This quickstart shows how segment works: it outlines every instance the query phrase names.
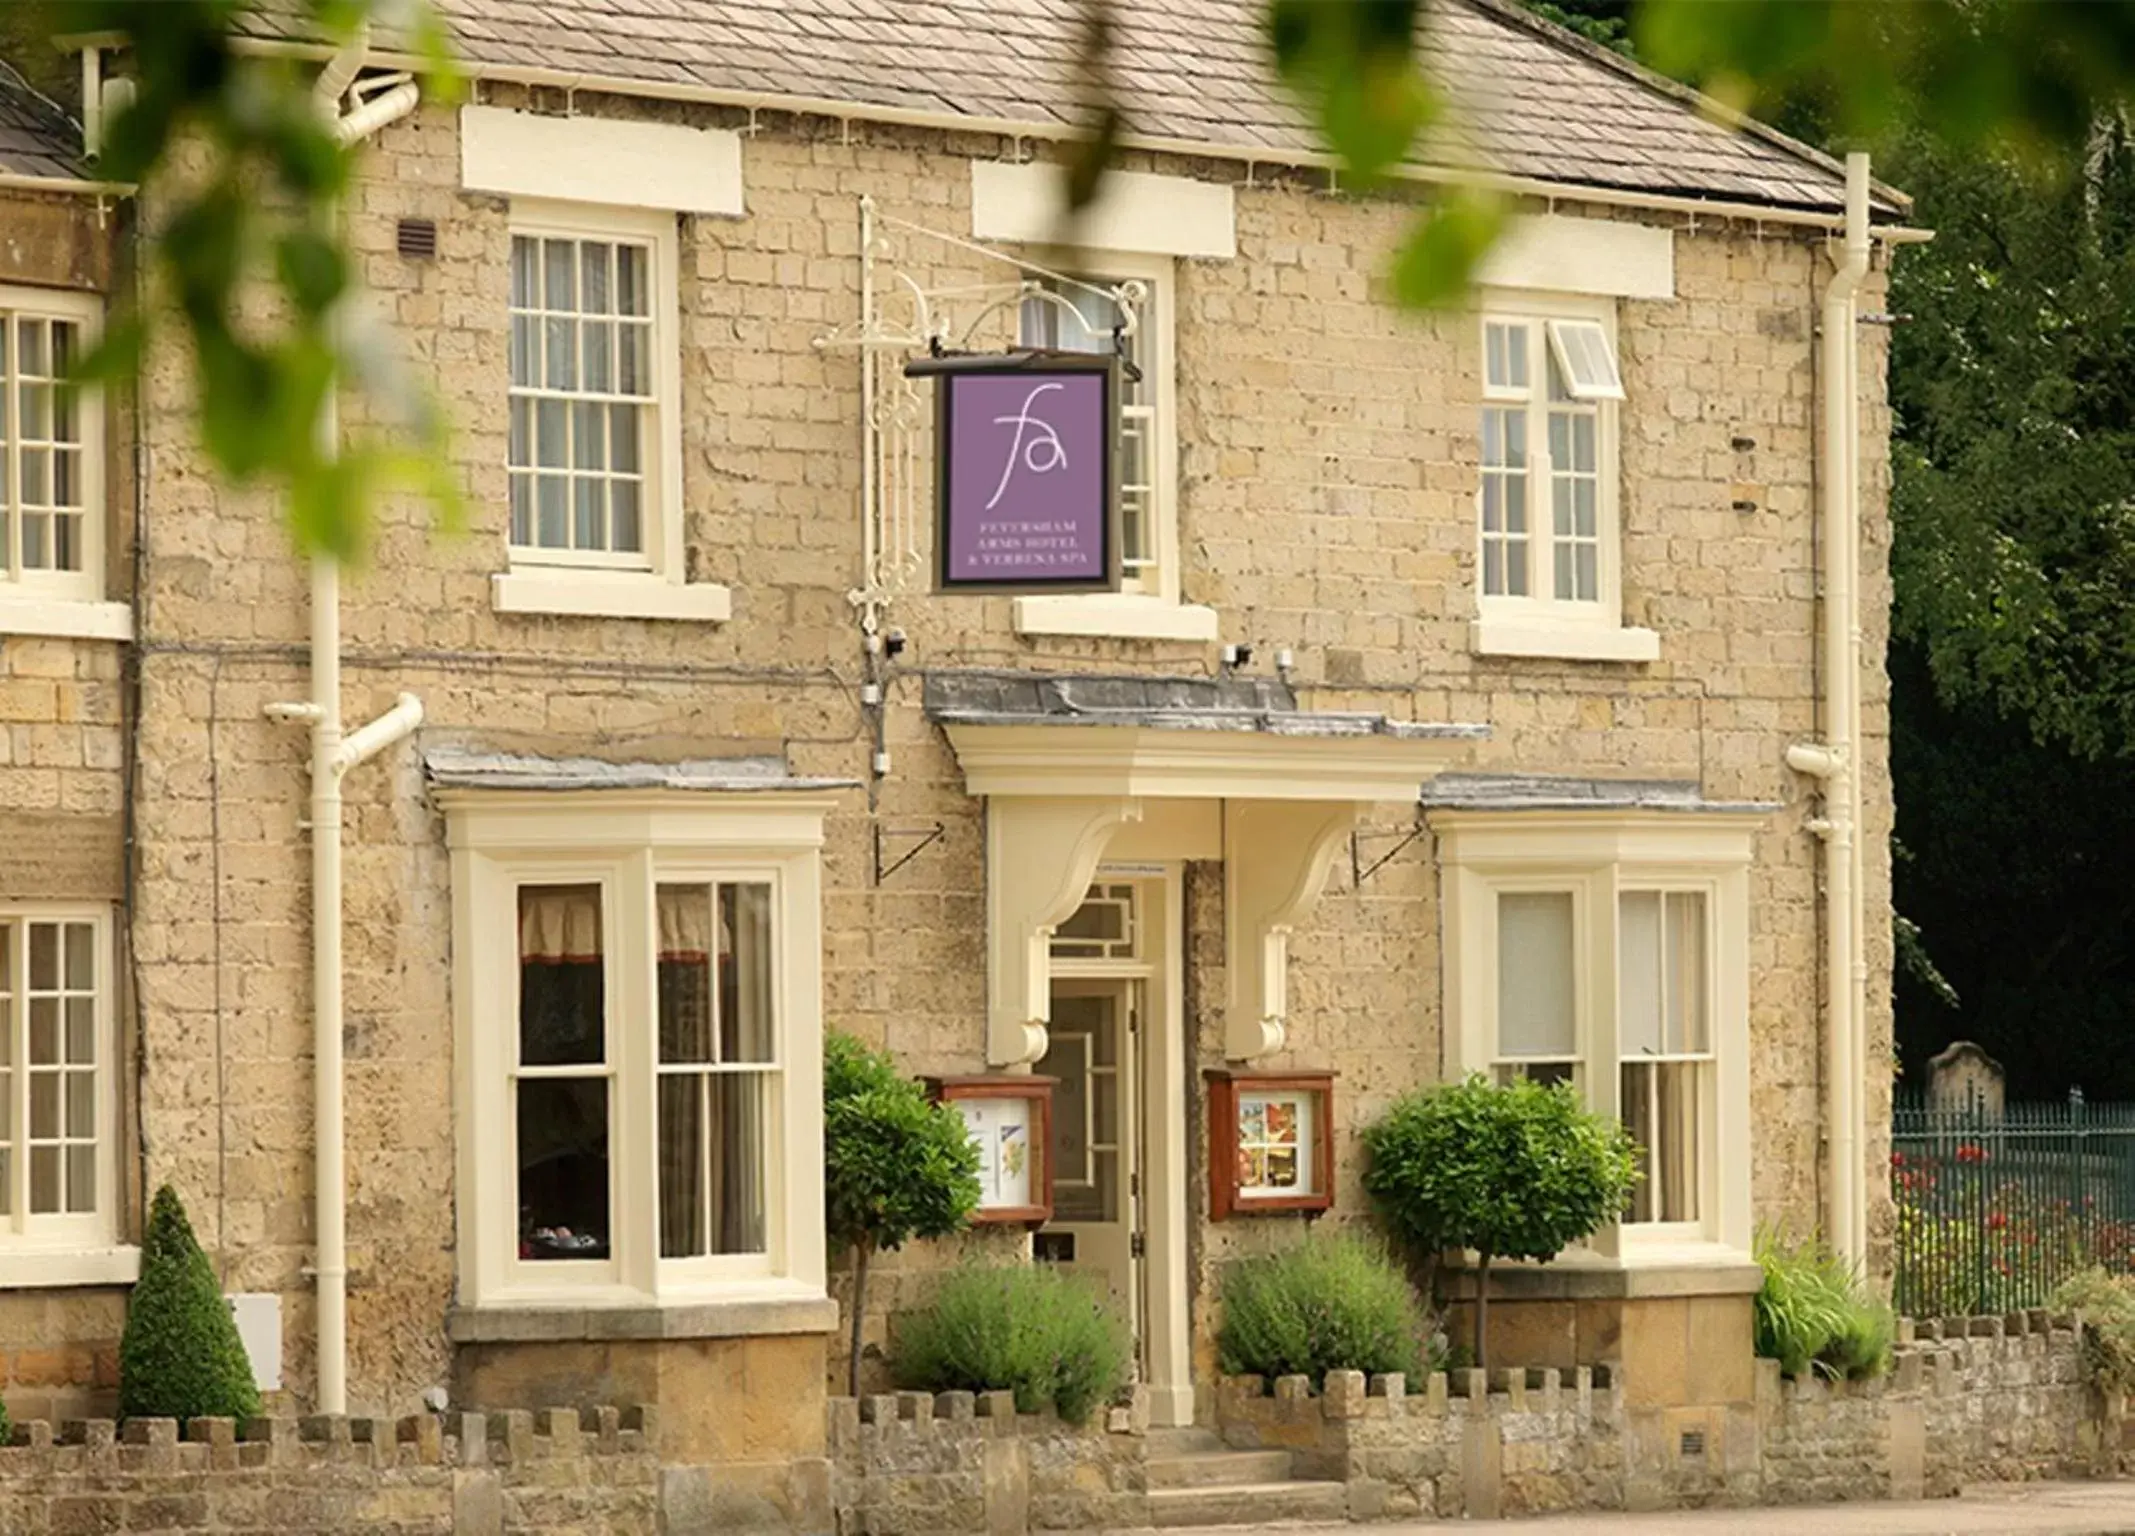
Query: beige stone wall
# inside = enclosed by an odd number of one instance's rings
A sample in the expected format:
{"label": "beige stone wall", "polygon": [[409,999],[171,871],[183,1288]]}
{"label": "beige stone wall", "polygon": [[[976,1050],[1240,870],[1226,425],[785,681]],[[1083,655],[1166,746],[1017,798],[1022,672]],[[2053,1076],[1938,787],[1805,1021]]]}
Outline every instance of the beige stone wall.
{"label": "beige stone wall", "polygon": [[[1266,181],[1238,190],[1239,258],[1179,264],[1180,523],[1186,598],[1219,607],[1225,637],[1295,650],[1306,703],[1493,725],[1477,767],[1694,778],[1713,797],[1783,803],[1759,839],[1753,885],[1753,1077],[1759,1214],[1807,1223],[1818,1201],[1816,848],[1800,827],[1810,803],[1780,755],[1815,724],[1811,321],[1825,260],[1817,246],[1774,230],[1706,224],[1677,238],[1679,301],[1622,306],[1625,617],[1662,632],[1663,660],[1649,666],[1477,659],[1468,653],[1478,338],[1471,319],[1400,316],[1374,294],[1404,213]],[[406,688],[426,701],[426,736],[621,756],[781,747],[800,772],[866,777],[869,723],[857,700],[862,651],[846,592],[860,580],[858,373],[854,357],[811,344],[857,314],[857,199],[953,234],[969,232],[967,160],[1004,149],[994,138],[767,119],[743,151],[749,217],[683,219],[683,451],[690,571],[734,588],[734,621],[718,626],[494,615],[486,581],[504,557],[507,212],[501,200],[459,193],[453,116],[433,108],[379,136],[351,200],[351,231],[382,309],[454,410],[473,518],[450,536],[412,499],[379,504],[371,566],[345,589],[347,718],[366,719]],[[166,356],[153,371],[136,946],[142,963],[147,1173],[179,1182],[233,1286],[285,1297],[291,1394],[309,1393],[310,1102],[305,742],[261,707],[304,694],[306,584],[271,505],[219,491],[183,438],[184,368]],[[406,746],[350,777],[347,908],[352,1404],[395,1412],[451,1373],[441,1318],[454,1286],[447,885],[440,826]],[[1211,646],[1016,638],[1006,600],[915,596],[890,615],[911,637],[885,726],[894,764],[873,813],[858,791],[831,820],[826,854],[826,1022],[889,1045],[915,1073],[981,1067],[984,956],[980,809],[917,703],[919,669],[979,665],[1207,673]],[[1337,1068],[1345,1130],[1440,1068],[1435,876],[1425,844],[1352,890],[1345,867],[1293,949],[1292,1063]],[[1218,1060],[1223,990],[1219,867],[1189,870],[1189,1010],[1195,1073]],[[870,884],[871,834],[942,821],[947,835],[878,889]],[[1192,1239],[1202,1281],[1226,1256],[1286,1239],[1293,1222],[1198,1227]],[[924,282],[980,276],[968,254],[899,234],[892,255]],[[394,219],[438,220],[436,261],[393,255]],[[884,1270],[883,1306],[907,1302],[923,1251]],[[711,122],[711,115],[579,96],[577,107]],[[1354,1167],[1344,1161],[1337,1220],[1360,1210]],[[1731,510],[1736,481],[1763,485],[1756,513]],[[1404,806],[1369,815],[1374,830],[1407,825]],[[1881,497],[1869,568],[1881,591]]]}
{"label": "beige stone wall", "polygon": [[[112,641],[0,637],[0,902],[60,901],[118,908],[124,894],[124,814],[128,714],[124,648]],[[0,1398],[19,1414],[66,1416],[109,1410],[115,1399],[117,1339],[123,1319],[123,1293],[114,1290],[0,1291]],[[122,241],[124,218],[88,199],[8,189],[0,194],[0,283],[75,293],[109,291]],[[106,595],[123,600],[129,587],[133,492],[127,398],[108,400],[105,474],[110,515]],[[123,1126],[119,1184],[121,1231],[131,1231],[139,1204],[132,1126]],[[130,1052],[115,1068],[124,1082],[133,1080]],[[122,985],[117,1001],[124,1020],[131,995]],[[117,963],[125,975],[123,939]]]}

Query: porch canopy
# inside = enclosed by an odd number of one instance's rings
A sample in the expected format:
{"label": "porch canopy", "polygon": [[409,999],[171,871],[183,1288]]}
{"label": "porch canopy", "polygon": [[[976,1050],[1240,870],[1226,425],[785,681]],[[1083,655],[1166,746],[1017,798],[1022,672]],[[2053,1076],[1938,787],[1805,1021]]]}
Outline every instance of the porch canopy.
{"label": "porch canopy", "polygon": [[1047,1051],[1052,931],[1079,906],[1101,862],[1220,858],[1224,861],[1227,977],[1226,1057],[1249,1060],[1281,1049],[1285,1038],[1288,940],[1321,894],[1332,858],[1364,805],[1419,802],[1423,784],[1489,733],[1486,725],[1401,723],[1379,714],[1301,710],[1287,684],[1262,678],[1189,679],[960,671],[927,674],[925,710],[950,738],[970,793],[987,799],[988,1060],[998,1068],[1034,1063]]}

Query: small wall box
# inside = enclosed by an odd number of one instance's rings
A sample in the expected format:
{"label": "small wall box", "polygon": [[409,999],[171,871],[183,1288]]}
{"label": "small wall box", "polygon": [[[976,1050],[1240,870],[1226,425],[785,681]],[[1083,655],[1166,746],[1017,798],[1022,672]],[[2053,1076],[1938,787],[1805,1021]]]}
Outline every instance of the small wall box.
{"label": "small wall box", "polygon": [[1332,1205],[1333,1140],[1333,1073],[1260,1073],[1214,1070],[1208,1072],[1211,1147],[1209,1160],[1211,1220],[1222,1221],[1233,1216],[1322,1212]]}
{"label": "small wall box", "polygon": [[1053,1174],[1051,1150],[1051,1101],[1056,1079],[1037,1075],[1002,1074],[927,1078],[925,1084],[936,1099],[953,1105],[963,1115],[968,1134],[980,1153],[980,1202],[971,1219],[975,1222],[1041,1224],[1053,1215]]}

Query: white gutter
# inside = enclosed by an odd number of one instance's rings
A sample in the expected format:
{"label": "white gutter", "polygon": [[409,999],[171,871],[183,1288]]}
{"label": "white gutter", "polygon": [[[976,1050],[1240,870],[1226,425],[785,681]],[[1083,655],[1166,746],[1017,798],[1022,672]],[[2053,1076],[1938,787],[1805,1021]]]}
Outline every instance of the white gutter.
{"label": "white gutter", "polygon": [[1859,675],[1861,657],[1860,584],[1858,289],[1869,267],[1868,155],[1848,154],[1844,253],[1823,295],[1819,361],[1824,426],[1821,539],[1823,563],[1821,743],[1795,745],[1785,754],[1789,766],[1822,782],[1822,816],[1809,827],[1823,839],[1825,875],[1825,1111],[1827,1142],[1825,1236],[1839,1256],[1860,1264],[1867,1252],[1865,1138],[1865,960],[1858,759],[1861,728]]}
{"label": "white gutter", "polygon": [[[534,67],[474,62],[465,65],[466,78],[556,89],[568,93],[589,92],[910,127],[1054,142],[1079,142],[1085,134],[1077,125],[856,102],[847,100],[578,73]],[[1542,200],[1590,203],[1778,225],[1838,230],[1844,227],[1844,214],[1553,181],[1477,170],[1404,164],[1388,172],[1392,180],[1473,187]],[[1339,173],[1339,158],[1319,151],[1236,145],[1132,132],[1119,136],[1122,149],[1236,163]],[[237,45],[245,52],[284,57],[318,57],[320,46],[283,39],[243,39]],[[1887,225],[1872,231],[1873,238],[1893,244],[1925,242],[1932,232]],[[413,55],[381,53],[375,61],[381,66],[419,71],[427,66]]]}
{"label": "white gutter", "polygon": [[[341,719],[339,569],[333,558],[318,555],[311,567],[311,699],[303,704],[269,706],[269,714],[310,723],[312,754],[310,813],[312,854],[316,1256],[317,1412],[336,1416],[347,1412],[346,1217],[343,1042],[341,780],[348,771],[419,727],[424,713],[419,699],[403,692],[391,711],[344,737]],[[349,145],[412,110],[420,97],[410,82],[343,110],[341,101],[363,66],[368,47],[367,26],[328,62],[313,88],[316,107],[330,119],[337,143]],[[318,425],[321,447],[329,458],[338,451],[337,399],[330,389],[322,403]]]}

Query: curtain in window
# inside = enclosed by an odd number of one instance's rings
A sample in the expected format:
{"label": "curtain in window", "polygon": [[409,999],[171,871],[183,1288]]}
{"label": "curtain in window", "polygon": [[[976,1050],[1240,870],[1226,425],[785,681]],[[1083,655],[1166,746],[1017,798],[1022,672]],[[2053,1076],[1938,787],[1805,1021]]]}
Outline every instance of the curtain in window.
{"label": "curtain in window", "polygon": [[524,886],[519,894],[519,1071],[515,1088],[521,1257],[535,1260],[605,1259],[610,1253],[609,1087],[605,1067],[605,999],[600,887]]}
{"label": "curtain in window", "polygon": [[747,1064],[772,1062],[770,888],[754,885],[661,886],[658,893],[660,1077],[659,1081],[660,1249],[663,1258],[764,1252],[765,1072],[745,1070]]}

